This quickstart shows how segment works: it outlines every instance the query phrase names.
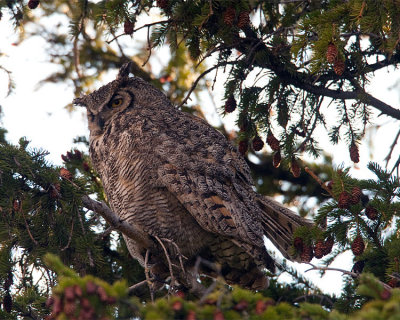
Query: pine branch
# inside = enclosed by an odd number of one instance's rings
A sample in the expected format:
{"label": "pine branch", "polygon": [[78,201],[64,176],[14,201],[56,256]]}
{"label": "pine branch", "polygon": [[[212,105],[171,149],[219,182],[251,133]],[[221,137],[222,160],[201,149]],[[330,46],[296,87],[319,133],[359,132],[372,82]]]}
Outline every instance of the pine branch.
{"label": "pine branch", "polygon": [[93,211],[100,215],[115,229],[121,232],[141,245],[147,248],[152,247],[152,244],[150,240],[142,234],[142,232],[137,229],[126,221],[122,220],[103,202],[96,201],[85,195],[82,198],[82,202],[84,206],[88,209]]}
{"label": "pine branch", "polygon": [[353,91],[339,91],[320,86],[314,84],[315,81],[320,81],[321,77],[314,79],[315,77],[295,70],[298,69],[288,61],[284,61],[280,58],[275,56],[270,49],[266,46],[264,42],[258,38],[256,33],[248,27],[245,32],[247,38],[243,39],[236,44],[236,49],[243,53],[250,54],[250,52],[254,46],[254,42],[258,44],[258,50],[263,50],[267,55],[269,59],[254,59],[254,64],[259,67],[271,70],[284,82],[316,95],[329,97],[334,99],[343,100],[360,100],[380,111],[384,114],[396,119],[400,120],[400,110],[396,109],[382,101],[374,97],[361,88],[358,88]]}

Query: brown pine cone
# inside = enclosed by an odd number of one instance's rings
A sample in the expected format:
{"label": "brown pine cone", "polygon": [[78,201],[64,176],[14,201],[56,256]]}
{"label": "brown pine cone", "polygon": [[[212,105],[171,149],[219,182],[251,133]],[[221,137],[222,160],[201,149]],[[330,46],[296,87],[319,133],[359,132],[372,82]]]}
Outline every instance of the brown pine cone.
{"label": "brown pine cone", "polygon": [[331,44],[330,42],[327,48],[326,57],[326,58],[329,63],[334,63],[336,60],[338,55],[338,51],[336,45],[331,42]]}
{"label": "brown pine cone", "polygon": [[223,18],[224,23],[229,26],[231,26],[235,23],[234,22],[236,15],[236,11],[233,7],[229,7],[225,12]]}
{"label": "brown pine cone", "polygon": [[66,287],[64,290],[64,296],[67,301],[72,301],[76,298],[75,297],[74,287],[70,286],[72,287]]}
{"label": "brown pine cone", "polygon": [[380,294],[380,298],[383,300],[388,300],[391,296],[391,290],[389,290],[385,288],[384,288],[382,292]]}
{"label": "brown pine cone", "polygon": [[349,150],[351,160],[355,163],[358,163],[359,161],[359,150],[357,145],[353,142],[350,147]]}
{"label": "brown pine cone", "polygon": [[225,104],[225,111],[226,113],[230,113],[234,111],[236,109],[237,103],[233,95],[230,95],[226,101]]}
{"label": "brown pine cone", "polygon": [[318,259],[320,259],[324,256],[325,248],[325,244],[323,240],[318,240],[315,245],[314,250],[315,257]]}
{"label": "brown pine cone", "polygon": [[312,247],[307,245],[303,245],[302,251],[300,257],[301,261],[304,262],[310,262],[314,256]]}
{"label": "brown pine cone", "polygon": [[281,156],[280,151],[276,151],[273,157],[273,165],[276,169],[277,168],[280,166],[281,160]]}
{"label": "brown pine cone", "polygon": [[240,13],[238,18],[238,22],[237,26],[242,29],[249,25],[250,24],[250,20],[249,13],[248,11],[244,11]]}
{"label": "brown pine cone", "polygon": [[301,170],[301,169],[297,161],[293,158],[291,163],[290,170],[295,178],[298,178],[300,176]]}
{"label": "brown pine cone", "polygon": [[254,151],[259,151],[263,148],[264,144],[264,143],[260,137],[258,136],[257,136],[252,140],[252,144]]}
{"label": "brown pine cone", "polygon": [[239,152],[243,155],[245,155],[248,149],[248,141],[246,140],[241,140],[239,143]]}
{"label": "brown pine cone", "polygon": [[65,179],[67,180],[71,180],[72,178],[73,177],[71,172],[65,168],[61,168],[60,171],[60,176]]}
{"label": "brown pine cone", "polygon": [[345,69],[345,64],[343,60],[339,59],[337,59],[334,63],[334,64],[333,68],[335,73],[340,76],[342,75]]}
{"label": "brown pine cone", "polygon": [[387,283],[390,287],[394,288],[398,287],[399,281],[398,279],[394,278],[392,278],[392,279],[387,282]]}
{"label": "brown pine cone", "polygon": [[279,140],[275,137],[271,131],[269,131],[267,137],[266,141],[269,146],[270,146],[273,151],[279,151],[280,149],[280,145]]}
{"label": "brown pine cone", "polygon": [[21,205],[21,201],[17,199],[16,198],[13,202],[13,209],[15,212],[19,212],[20,211],[22,206]]}
{"label": "brown pine cone", "polygon": [[188,312],[185,320],[196,320],[196,314],[194,310],[189,310]]}
{"label": "brown pine cone", "polygon": [[363,239],[359,233],[353,241],[351,245],[351,249],[354,255],[357,256],[361,255],[364,252],[365,246]]}
{"label": "brown pine cone", "polygon": [[124,33],[128,35],[132,35],[134,30],[134,25],[130,20],[126,20],[124,23]]}
{"label": "brown pine cone", "polygon": [[238,302],[233,308],[235,310],[240,312],[248,308],[249,304],[246,300],[242,300]]}
{"label": "brown pine cone", "polygon": [[328,240],[327,238],[324,244],[324,255],[326,255],[330,253],[331,253],[334,243],[334,242],[333,238],[329,237]]}
{"label": "brown pine cone", "polygon": [[297,251],[302,251],[303,249],[303,239],[299,237],[295,237],[297,238],[294,238],[293,243],[294,246]]}
{"label": "brown pine cone", "polygon": [[350,205],[350,202],[351,196],[347,191],[343,191],[339,196],[338,203],[338,207],[342,209],[348,209]]}
{"label": "brown pine cone", "polygon": [[374,206],[368,205],[365,210],[365,213],[368,218],[372,220],[376,220],[378,217],[378,211],[373,207]]}
{"label": "brown pine cone", "polygon": [[40,2],[39,0],[29,0],[28,3],[28,4],[29,9],[33,9],[32,10],[37,8]]}
{"label": "brown pine cone", "polygon": [[49,194],[50,198],[55,199],[59,198],[60,194],[61,188],[59,183],[55,183],[55,184],[50,186],[50,192]]}
{"label": "brown pine cone", "polygon": [[360,187],[356,186],[352,188],[351,196],[350,199],[350,203],[354,205],[359,203],[361,199],[362,191]]}

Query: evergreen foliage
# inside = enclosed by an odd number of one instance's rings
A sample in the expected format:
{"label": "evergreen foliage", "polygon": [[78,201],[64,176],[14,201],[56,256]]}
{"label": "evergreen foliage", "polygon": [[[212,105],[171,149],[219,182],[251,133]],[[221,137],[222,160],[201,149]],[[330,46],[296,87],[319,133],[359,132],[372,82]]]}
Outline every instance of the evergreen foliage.
{"label": "evergreen foliage", "polygon": [[[315,228],[297,230],[292,249],[302,260],[320,259],[320,267],[310,266],[328,273],[332,262],[341,253],[351,250],[354,254],[354,265],[351,271],[345,269],[346,284],[340,297],[328,297],[283,262],[280,272],[290,274],[295,281],[291,285],[277,282],[279,274],[272,275],[269,289],[256,293],[229,287],[218,280],[200,279],[211,292],[200,299],[179,291],[166,298],[167,290],[159,292],[153,304],[145,281],[145,272],[129,255],[120,233],[113,231],[99,215],[83,206],[82,196],[87,195],[106,202],[100,179],[92,167],[86,151],[88,141],[82,136],[75,141],[84,144],[81,151],[74,149],[63,155],[64,168],[56,167],[46,161],[46,151],[30,149],[28,140],[22,138],[17,146],[7,143],[4,128],[0,130],[0,319],[112,319],[397,319],[400,314],[400,275],[399,202],[400,182],[393,170],[386,170],[373,162],[367,166],[376,179],[356,180],[349,173],[349,168],[332,168],[332,159],[326,157],[322,166],[299,161],[304,153],[315,157],[322,154],[317,128],[322,128],[333,144],[346,142],[352,162],[359,162],[359,144],[377,112],[396,122],[400,119],[400,111],[375,97],[366,88],[376,71],[399,64],[399,5],[389,0],[310,1],[251,1],[211,0],[189,1],[178,0],[136,1],[0,0],[0,19],[8,18],[19,29],[21,41],[32,36],[40,36],[49,43],[47,58],[61,68],[42,82],[70,82],[77,95],[97,87],[103,73],[119,67],[127,60],[135,60],[134,73],[164,90],[170,99],[184,110],[202,116],[201,111],[188,99],[190,94],[213,88],[213,82],[204,81],[204,77],[214,70],[228,74],[225,85],[225,105],[220,108],[221,115],[234,112],[239,132],[232,134],[220,129],[229,138],[237,141],[252,170],[258,191],[264,194],[283,194],[286,202],[300,201],[300,214],[305,215],[309,212],[308,200],[313,197],[318,209]],[[171,54],[160,72],[154,74],[150,56],[165,44],[169,46]],[[258,152],[264,140],[275,155]],[[148,31],[145,44],[136,38],[141,29]],[[336,115],[334,124],[326,117],[333,105]],[[151,22],[143,22],[146,15],[156,18]],[[15,85],[10,77],[9,90]],[[49,16],[60,22],[54,25]],[[138,282],[146,285],[132,288]]]}

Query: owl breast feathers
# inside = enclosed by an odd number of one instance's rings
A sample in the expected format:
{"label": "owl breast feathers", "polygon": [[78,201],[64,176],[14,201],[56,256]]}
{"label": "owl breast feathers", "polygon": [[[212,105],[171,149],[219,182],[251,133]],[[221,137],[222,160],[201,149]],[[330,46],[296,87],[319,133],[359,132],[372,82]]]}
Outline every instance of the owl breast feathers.
{"label": "owl breast feathers", "polygon": [[[288,252],[291,245],[293,231],[298,227],[309,223],[273,200],[257,194],[254,190],[249,168],[242,157],[223,135],[203,120],[175,108],[163,93],[138,77],[129,77],[130,64],[126,64],[121,69],[117,79],[86,96],[76,99],[73,103],[86,106],[90,133],[90,155],[94,166],[101,178],[111,209],[118,215],[142,232],[142,236],[147,237],[153,245],[149,248],[144,247],[132,239],[124,237],[132,256],[144,265],[146,252],[150,252],[148,262],[155,277],[165,279],[170,275],[165,250],[167,250],[172,264],[191,271],[199,257],[221,266],[220,272],[228,283],[255,289],[265,288],[269,283],[263,272],[264,267],[274,271],[275,263],[265,249],[263,238],[265,234],[285,257],[290,258]],[[200,271],[212,275],[216,272],[205,267]],[[183,276],[177,280],[185,282]]]}

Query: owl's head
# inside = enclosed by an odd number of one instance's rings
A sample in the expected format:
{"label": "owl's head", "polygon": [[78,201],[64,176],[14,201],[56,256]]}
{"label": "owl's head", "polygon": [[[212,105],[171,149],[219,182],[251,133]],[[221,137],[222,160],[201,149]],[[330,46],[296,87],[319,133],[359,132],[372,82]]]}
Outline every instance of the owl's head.
{"label": "owl's head", "polygon": [[104,133],[112,119],[130,110],[139,112],[144,109],[153,109],[156,113],[156,109],[172,107],[171,103],[163,93],[159,90],[140,78],[136,77],[129,77],[129,73],[131,69],[131,63],[129,62],[122,66],[115,80],[103,86],[90,94],[74,99],[73,104],[86,107],[87,111],[88,123],[91,137],[95,137]]}

